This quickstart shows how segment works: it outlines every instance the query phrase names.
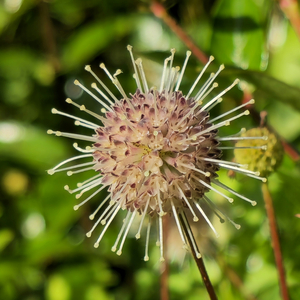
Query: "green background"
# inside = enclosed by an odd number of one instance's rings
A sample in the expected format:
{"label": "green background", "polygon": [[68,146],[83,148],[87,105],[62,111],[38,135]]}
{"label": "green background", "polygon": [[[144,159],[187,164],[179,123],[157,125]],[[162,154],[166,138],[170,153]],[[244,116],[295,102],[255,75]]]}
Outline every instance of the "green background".
{"label": "green background", "polygon": [[[118,77],[128,95],[135,92],[132,68],[126,45],[133,44],[136,57],[142,56],[149,82],[158,85],[164,58],[169,56],[169,48],[177,48],[175,64],[182,65],[187,48],[171,30],[150,12],[150,1],[96,0],[52,0],[48,1],[18,0],[3,0],[0,4],[0,277],[0,299],[13,300],[62,300],[159,299],[160,279],[159,252],[153,236],[149,262],[143,262],[144,244],[143,237],[136,242],[133,232],[127,240],[121,257],[110,251],[122,223],[121,213],[111,225],[98,249],[92,248],[97,235],[89,239],[84,236],[94,223],[87,217],[105,196],[105,192],[77,211],[72,210],[77,200],[62,188],[66,183],[71,187],[93,175],[92,173],[69,177],[61,172],[50,177],[46,171],[61,161],[76,154],[71,140],[47,135],[47,129],[90,134],[90,131],[75,126],[72,120],[51,114],[51,107],[85,118],[84,114],[64,101],[67,96],[97,112],[102,108],[72,84],[75,78],[90,86],[93,80],[83,67],[88,63],[118,96],[98,65],[104,61],[109,70],[122,69],[124,73]],[[168,11],[207,55],[214,55],[216,60],[208,70],[215,71],[222,62],[227,66],[217,80],[221,87],[225,87],[237,77],[245,81],[243,87],[254,93],[256,111],[268,111],[268,123],[296,150],[300,144],[300,44],[299,39],[276,2],[269,0],[228,0],[212,1],[186,0],[178,1],[168,0],[163,2]],[[239,176],[228,178],[225,171],[220,171],[220,180],[246,196],[257,201],[258,205],[254,207],[237,198],[233,204],[213,194],[209,195],[231,218],[242,226],[238,232],[230,223],[220,224],[212,214],[211,218],[221,236],[216,238],[205,222],[194,223],[193,227],[212,282],[220,299],[248,299],[273,300],[280,299],[277,274],[270,242],[268,225],[259,181]],[[277,172],[271,175],[268,182],[273,198],[291,300],[300,298],[300,220],[295,215],[300,213],[299,164],[286,155]],[[169,281],[170,299],[209,299],[190,254],[184,252],[176,229],[171,223],[168,241],[170,268]],[[228,93],[221,105],[211,112],[215,116],[241,103],[243,94],[239,87]],[[182,90],[186,93],[202,66],[193,56],[182,84]],[[251,117],[244,117],[232,123],[223,133],[236,133],[243,127],[251,128],[260,124]],[[233,154],[229,150],[224,156],[231,160]]]}

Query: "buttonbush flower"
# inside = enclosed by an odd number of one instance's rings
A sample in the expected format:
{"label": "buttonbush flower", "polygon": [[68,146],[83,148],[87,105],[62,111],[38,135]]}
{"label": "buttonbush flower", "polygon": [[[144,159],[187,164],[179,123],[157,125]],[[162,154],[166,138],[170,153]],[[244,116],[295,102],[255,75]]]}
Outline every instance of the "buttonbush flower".
{"label": "buttonbush flower", "polygon": [[[145,238],[145,260],[149,259],[148,253],[150,233],[153,224],[157,226],[161,260],[164,260],[163,241],[163,219],[166,214],[173,216],[184,246],[187,247],[187,241],[182,227],[190,228],[185,212],[189,211],[195,223],[202,216],[217,236],[216,231],[202,207],[205,202],[216,214],[222,222],[226,219],[237,228],[241,227],[219,211],[215,204],[205,194],[212,190],[232,202],[232,198],[224,194],[223,189],[255,206],[256,202],[236,192],[217,180],[217,171],[222,168],[239,172],[251,177],[263,180],[257,172],[247,170],[247,166],[234,162],[222,160],[222,151],[236,147],[222,146],[223,142],[245,139],[265,139],[265,137],[242,137],[238,135],[219,137],[218,132],[219,128],[230,125],[236,119],[249,114],[249,110],[227,117],[255,101],[250,101],[211,119],[209,111],[216,105],[222,101],[221,97],[238,83],[238,79],[225,89],[211,97],[211,93],[218,85],[214,80],[224,68],[223,64],[198,88],[199,82],[208,66],[213,60],[212,56],[186,94],[180,91],[180,86],[191,52],[187,52],[181,71],[179,67],[173,67],[174,49],[171,50],[171,56],[165,59],[159,88],[149,88],[141,58],[135,59],[132,52],[132,46],[127,46],[131,58],[137,90],[132,94],[127,94],[118,79],[121,70],[117,70],[115,74],[111,74],[104,64],[99,64],[122,96],[118,97],[114,95],[89,66],[84,67],[95,79],[96,83],[92,83],[93,93],[76,79],[75,84],[97,101],[101,108],[102,116],[69,99],[65,100],[97,120],[93,122],[53,109],[52,113],[75,119],[75,124],[91,129],[93,134],[85,135],[48,130],[49,134],[90,142],[91,146],[84,149],[79,147],[77,143],[73,145],[81,154],[63,161],[48,172],[50,174],[66,170],[68,175],[91,170],[95,171],[96,175],[79,184],[72,190],[67,184],[64,188],[78,199],[84,195],[89,194],[83,201],[73,207],[76,210],[106,188],[109,194],[91,215],[90,220],[99,215],[94,225],[87,234],[89,238],[99,224],[105,225],[94,246],[98,247],[105,233],[120,210],[126,210],[127,214],[112,249],[120,255],[127,236],[133,222],[139,222],[136,234],[137,240],[143,234]],[[90,161],[66,167],[68,163],[86,159]],[[200,258],[196,244],[193,244],[194,250]]]}

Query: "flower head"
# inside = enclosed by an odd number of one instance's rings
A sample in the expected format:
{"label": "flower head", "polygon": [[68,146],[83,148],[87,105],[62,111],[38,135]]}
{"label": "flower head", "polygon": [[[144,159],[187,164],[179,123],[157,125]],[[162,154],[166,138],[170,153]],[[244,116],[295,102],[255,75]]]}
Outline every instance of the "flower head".
{"label": "flower head", "polygon": [[[211,57],[191,87],[187,94],[180,91],[180,86],[191,52],[188,51],[180,73],[178,67],[173,67],[174,49],[170,50],[172,55],[165,60],[159,89],[149,88],[141,59],[134,60],[131,46],[127,46],[132,61],[137,89],[134,94],[126,95],[117,77],[122,72],[118,69],[113,76],[102,63],[100,65],[122,96],[117,98],[92,70],[90,66],[84,67],[98,81],[91,86],[97,94],[93,93],[76,80],[75,83],[102,105],[102,115],[97,114],[67,98],[68,103],[72,104],[96,119],[96,123],[52,109],[53,113],[60,114],[75,119],[75,124],[94,130],[94,134],[88,136],[49,130],[48,133],[91,142],[91,146],[83,149],[74,144],[75,149],[83,153],[62,162],[47,172],[53,174],[59,171],[66,171],[70,175],[88,170],[95,170],[95,175],[71,190],[67,185],[65,189],[71,193],[76,193],[77,200],[84,194],[94,189],[97,189],[73,209],[77,209],[107,187],[109,194],[89,218],[93,219],[105,203],[106,205],[92,229],[86,235],[90,237],[94,230],[100,223],[105,226],[95,244],[96,248],[107,229],[120,210],[128,210],[125,220],[112,250],[120,254],[129,230],[134,220],[138,219],[140,223],[135,238],[140,237],[147,216],[145,261],[149,259],[148,254],[149,238],[152,220],[157,218],[161,259],[163,261],[163,237],[162,218],[167,214],[174,216],[183,244],[187,243],[182,228],[188,222],[184,211],[189,210],[196,223],[201,215],[217,235],[216,231],[201,206],[204,201],[222,220],[227,219],[237,228],[240,226],[218,210],[214,204],[205,194],[212,189],[232,203],[232,198],[225,195],[219,188],[228,191],[253,205],[255,202],[237,193],[217,180],[217,171],[221,168],[232,170],[262,180],[258,172],[247,170],[247,166],[221,159],[223,149],[235,148],[220,146],[223,142],[244,139],[237,135],[219,138],[218,129],[243,116],[249,114],[248,110],[229,118],[226,116],[254,102],[254,99],[211,120],[209,110],[222,101],[222,96],[239,82],[236,80],[224,90],[207,100],[208,96],[218,85],[214,80],[224,68],[222,64],[215,74],[211,74],[207,81],[197,90],[198,83],[213,58]],[[91,161],[68,167],[61,167],[70,162],[87,158]],[[195,244],[195,252],[199,254]]]}

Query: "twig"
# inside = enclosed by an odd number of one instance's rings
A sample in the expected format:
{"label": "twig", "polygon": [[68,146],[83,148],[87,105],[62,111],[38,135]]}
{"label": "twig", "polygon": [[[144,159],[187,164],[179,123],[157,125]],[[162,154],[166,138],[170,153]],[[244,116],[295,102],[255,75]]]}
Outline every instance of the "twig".
{"label": "twig", "polygon": [[200,253],[198,249],[198,257],[195,251],[195,249],[196,241],[193,234],[189,224],[190,223],[186,221],[186,217],[184,212],[180,212],[179,216],[183,230],[184,230],[185,236],[189,246],[191,252],[201,275],[205,286],[211,300],[216,300],[218,299],[216,295],[215,291],[212,285],[205,267],[204,262],[202,256],[199,257],[199,253]]}
{"label": "twig", "polygon": [[167,253],[168,251],[167,247],[168,245],[167,240],[169,229],[169,219],[167,215],[163,217],[163,236],[167,238],[163,238],[163,246],[165,259],[164,262],[161,262],[161,268],[160,287],[160,299],[163,300],[169,300],[168,280],[169,272],[169,265],[167,257]]}
{"label": "twig", "polygon": [[300,21],[299,6],[297,0],[279,0],[279,3],[280,7],[285,14],[286,16],[289,20],[299,39],[300,39]]}
{"label": "twig", "polygon": [[155,1],[153,1],[151,6],[150,7],[151,10],[155,16],[163,20],[166,24],[183,42],[192,52],[198,60],[204,64],[208,63],[208,58],[199,48],[194,42],[187,34],[176,22],[167,12],[165,8],[159,3]]}
{"label": "twig", "polygon": [[262,184],[262,189],[264,201],[269,223],[271,239],[273,249],[278,272],[279,274],[279,282],[281,291],[282,299],[287,300],[289,300],[289,296],[285,277],[285,273],[283,263],[278,234],[277,229],[275,216],[273,204],[271,195],[268,188],[268,185],[265,183]]}

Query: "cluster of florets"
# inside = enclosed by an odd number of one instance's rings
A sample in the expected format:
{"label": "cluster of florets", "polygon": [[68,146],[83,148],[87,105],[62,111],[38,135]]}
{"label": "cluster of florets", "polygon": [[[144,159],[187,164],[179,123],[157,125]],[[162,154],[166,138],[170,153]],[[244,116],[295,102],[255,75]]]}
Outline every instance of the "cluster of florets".
{"label": "cluster of florets", "polygon": [[[118,70],[113,76],[102,63],[102,68],[122,95],[121,99],[117,98],[92,70],[90,66],[86,66],[86,70],[92,74],[101,87],[93,82],[92,87],[100,96],[93,93],[77,80],[74,82],[101,104],[104,115],[100,115],[69,99],[65,100],[98,120],[96,123],[53,109],[53,113],[63,115],[76,120],[75,124],[94,130],[97,134],[83,135],[49,130],[48,133],[91,142],[92,146],[81,149],[76,142],[73,146],[83,154],[67,159],[47,172],[53,174],[60,171],[67,171],[68,175],[94,170],[96,175],[79,184],[73,190],[65,185],[65,189],[71,193],[76,193],[77,199],[94,188],[99,188],[80,203],[73,207],[77,209],[101,192],[104,188],[108,188],[109,195],[104,199],[90,217],[92,220],[105,204],[108,204],[86,236],[90,236],[99,224],[106,225],[95,243],[96,248],[104,234],[120,209],[128,211],[123,224],[112,250],[120,254],[129,230],[134,220],[138,217],[140,224],[135,238],[140,238],[146,214],[148,218],[146,237],[145,260],[149,260],[148,251],[151,224],[153,219],[157,218],[158,231],[161,260],[163,260],[163,217],[167,214],[174,216],[179,233],[184,245],[188,242],[184,231],[193,239],[185,212],[187,209],[193,216],[193,221],[198,221],[202,216],[216,234],[218,234],[202,208],[202,202],[207,204],[223,222],[225,218],[237,228],[241,227],[220,211],[204,193],[212,190],[232,202],[232,198],[219,191],[219,187],[254,205],[257,203],[239,194],[216,179],[219,168],[229,169],[265,181],[258,172],[248,170],[246,165],[235,162],[221,160],[222,150],[236,148],[219,145],[224,142],[248,139],[265,139],[265,137],[242,137],[238,134],[220,138],[218,134],[218,129],[243,116],[249,114],[248,110],[219,122],[215,122],[254,102],[252,100],[210,120],[209,110],[222,101],[222,96],[239,82],[235,80],[232,84],[202,105],[204,101],[218,85],[214,81],[224,68],[222,64],[216,73],[212,73],[194,96],[194,90],[208,66],[214,58],[210,58],[186,95],[179,90],[185,69],[192,52],[188,51],[181,72],[172,66],[175,50],[171,49],[171,56],[165,59],[160,88],[149,89],[141,59],[134,60],[131,46],[127,46],[132,60],[137,88],[136,92],[128,98],[117,77],[122,71]],[[61,167],[75,160],[89,158],[91,161],[67,167]],[[200,256],[196,244],[193,243],[195,253]]]}

